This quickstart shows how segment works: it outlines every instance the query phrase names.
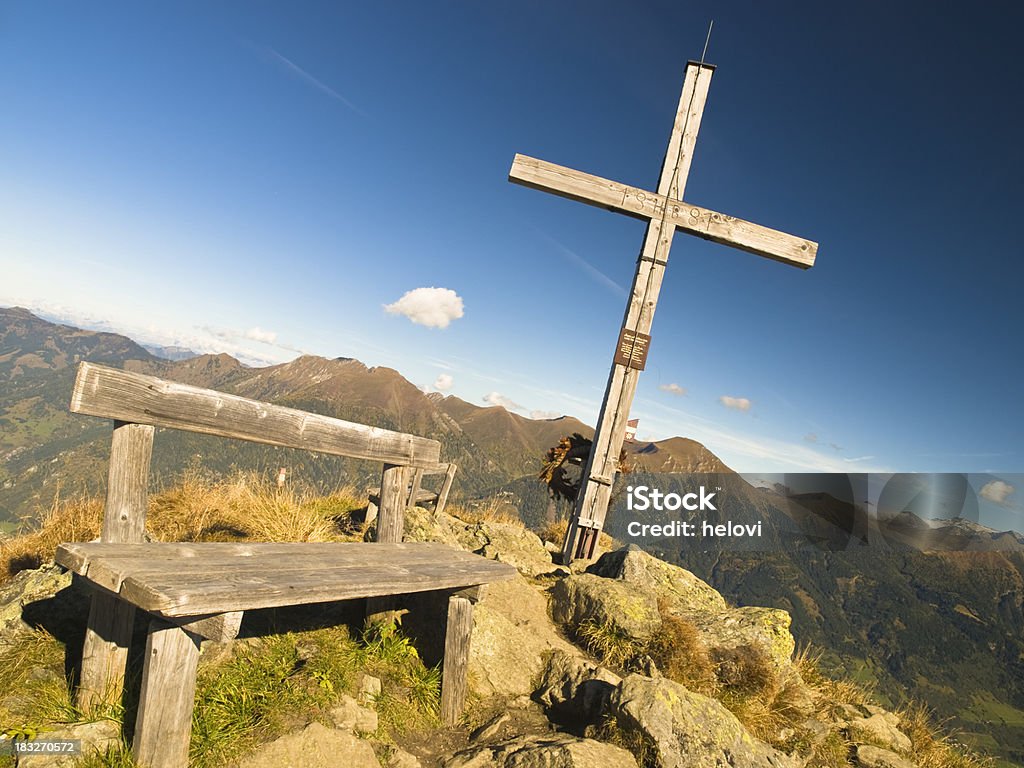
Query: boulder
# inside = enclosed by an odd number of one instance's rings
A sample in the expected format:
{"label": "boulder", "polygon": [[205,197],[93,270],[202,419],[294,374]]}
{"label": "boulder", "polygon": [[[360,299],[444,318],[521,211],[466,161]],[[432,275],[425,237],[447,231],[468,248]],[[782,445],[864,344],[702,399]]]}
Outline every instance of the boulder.
{"label": "boulder", "polygon": [[536,534],[518,525],[486,521],[475,523],[468,523],[446,514],[429,512],[420,508],[408,509],[404,519],[404,539],[410,541],[434,541],[461,548],[488,558],[513,565],[524,575],[535,576],[556,570],[552,557]]}
{"label": "boulder", "polygon": [[703,615],[694,615],[689,617],[697,627],[706,646],[714,656],[715,651],[731,651],[747,646],[756,647],[764,651],[779,672],[789,668],[795,648],[795,640],[790,632],[791,616],[785,610],[756,607],[740,607]]}
{"label": "boulder", "polygon": [[330,717],[336,728],[355,732],[372,733],[378,729],[378,717],[376,712],[362,706],[352,697],[343,694],[340,699],[338,705],[330,711]]}
{"label": "boulder", "polygon": [[541,681],[533,697],[548,710],[551,718],[557,721],[576,725],[597,724],[606,710],[610,695],[621,682],[621,678],[610,671],[579,658],[557,650],[550,657],[545,667]]}
{"label": "boulder", "polygon": [[497,695],[511,698],[532,694],[543,667],[546,655],[558,649],[571,656],[581,656],[580,652],[558,634],[548,615],[548,606],[543,594],[533,588],[520,576],[514,579],[489,585],[485,599],[475,607],[469,666],[470,680],[475,691],[485,697]]}
{"label": "boulder", "polygon": [[910,761],[891,751],[870,745],[862,744],[856,748],[856,764],[862,768],[916,768],[915,764]]}
{"label": "boulder", "polygon": [[71,585],[72,575],[57,565],[45,565],[38,569],[21,571],[0,588],[0,644],[11,640],[17,635],[31,628],[24,620],[23,611],[26,605],[54,599],[57,594]]}
{"label": "boulder", "polygon": [[795,760],[754,739],[732,713],[716,700],[691,692],[681,685],[666,679],[654,679],[630,674],[611,695],[610,708],[620,728],[631,730],[654,748],[656,768],[719,768],[724,765],[733,768],[794,768]]}
{"label": "boulder", "polygon": [[730,608],[719,592],[687,570],[660,560],[632,544],[604,555],[588,569],[588,573],[624,582],[654,594],[663,611],[683,617],[696,625],[707,648],[713,652],[717,649],[731,650],[750,645],[763,649],[780,671],[788,666],[795,648],[795,641],[789,630],[791,618],[784,610],[750,607]]}
{"label": "boulder", "polygon": [[557,582],[552,589],[551,611],[555,621],[575,629],[586,621],[592,621],[598,625],[614,627],[629,638],[641,641],[650,639],[661,627],[661,620],[655,595],[647,590],[639,589],[625,582],[601,577],[590,573],[585,573],[566,577]]}
{"label": "boulder", "polygon": [[328,728],[320,723],[313,723],[300,731],[283,736],[265,745],[236,764],[240,768],[319,768],[334,768],[340,764],[348,768],[382,768],[370,744],[357,738],[350,732]]}
{"label": "boulder", "polygon": [[652,592],[663,602],[668,612],[686,616],[705,613],[718,613],[726,610],[727,604],[723,597],[712,587],[687,570],[667,563],[645,552],[633,543],[623,548],[604,554],[588,569],[590,573],[612,579],[616,579]]}
{"label": "boulder", "polygon": [[[120,743],[119,727],[111,721],[104,720],[74,725],[40,734],[39,740],[53,741],[68,740],[81,740],[82,756],[98,753],[102,755]],[[73,755],[59,755],[40,753],[21,756],[16,764],[21,768],[57,768],[75,765],[79,758]]]}
{"label": "boulder", "polygon": [[889,750],[900,752],[909,752],[912,747],[911,739],[898,729],[899,719],[895,714],[884,711],[866,718],[852,719],[847,724],[847,735],[852,741],[863,742]]}
{"label": "boulder", "polygon": [[567,734],[552,734],[519,737],[497,744],[473,747],[458,753],[441,764],[445,768],[637,768],[636,760],[629,752],[619,747],[589,739],[578,738]]}
{"label": "boulder", "polygon": [[380,698],[382,691],[382,682],[379,678],[365,674],[360,679],[358,694],[358,703],[365,705],[373,705]]}

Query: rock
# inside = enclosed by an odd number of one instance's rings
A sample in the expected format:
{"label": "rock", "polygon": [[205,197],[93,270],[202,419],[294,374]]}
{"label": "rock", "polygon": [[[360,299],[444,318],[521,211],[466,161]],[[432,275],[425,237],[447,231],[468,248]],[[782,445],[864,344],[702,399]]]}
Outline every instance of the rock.
{"label": "rock", "polygon": [[757,647],[766,652],[778,671],[783,672],[790,667],[795,645],[795,641],[790,631],[791,616],[785,610],[755,607],[732,608],[716,614],[694,615],[689,617],[697,627],[706,646],[714,656],[715,651],[731,651],[747,646]]}
{"label": "rock", "polygon": [[866,742],[872,745],[899,752],[909,752],[912,747],[911,739],[898,729],[899,721],[897,716],[892,713],[885,712],[881,714],[874,714],[867,718],[851,719],[847,725],[847,735],[854,742]]}
{"label": "rock", "polygon": [[[94,753],[104,754],[109,749],[119,745],[119,727],[111,721],[102,721],[84,723],[40,734],[39,739],[50,741],[78,739],[82,741],[82,756]],[[21,768],[56,768],[75,765],[79,757],[71,755],[27,754],[19,758],[17,765]]]}
{"label": "rock", "polygon": [[415,756],[399,747],[393,747],[387,762],[387,768],[421,768],[420,760]]}
{"label": "rock", "polygon": [[486,742],[492,740],[499,732],[503,726],[511,720],[511,715],[505,711],[492,718],[486,723],[472,732],[470,735],[470,741],[476,742],[481,741]]}
{"label": "rock", "polygon": [[360,681],[358,696],[359,703],[372,705],[376,703],[382,692],[382,681],[378,678],[364,674]]}
{"label": "rock", "polygon": [[378,716],[375,711],[362,707],[352,696],[342,695],[339,704],[330,711],[330,717],[336,727],[343,730],[366,733],[374,733],[378,727]]}
{"label": "rock", "polygon": [[588,569],[588,573],[622,581],[653,593],[665,612],[683,617],[696,625],[707,648],[712,652],[716,649],[732,650],[745,645],[754,645],[764,649],[780,671],[789,665],[796,644],[789,630],[791,618],[784,610],[754,607],[730,608],[720,593],[690,572],[656,558],[632,544],[605,554]]}
{"label": "rock", "polygon": [[696,613],[719,613],[727,609],[726,601],[715,589],[685,569],[672,565],[650,555],[632,543],[623,548],[604,554],[588,569],[590,573],[612,579],[617,579],[653,592],[664,602],[669,612],[687,616]]}
{"label": "rock", "polygon": [[489,585],[486,597],[474,610],[474,626],[470,651],[469,669],[472,686],[476,692],[486,697],[497,695],[510,698],[532,694],[543,667],[546,654],[559,649],[572,656],[581,656],[580,651],[563,639],[557,632],[548,615],[547,602],[542,593],[531,587],[521,576],[514,579]]}
{"label": "rock", "polygon": [[71,585],[72,575],[56,565],[45,565],[38,569],[21,571],[0,588],[0,643],[11,640],[17,635],[32,628],[23,619],[23,609],[27,605],[41,601],[53,599],[57,593]]}
{"label": "rock", "polygon": [[319,768],[334,768],[340,764],[348,768],[382,768],[369,742],[359,739],[349,732],[327,728],[319,723],[312,723],[301,731],[289,734],[265,745],[236,764],[240,768]]}
{"label": "rock", "polygon": [[467,523],[444,513],[438,514],[417,507],[406,511],[404,537],[408,541],[434,541],[458,547],[494,560],[511,564],[526,576],[535,576],[556,570],[552,557],[536,534],[518,525],[486,521],[477,523]]}
{"label": "rock", "polygon": [[630,753],[619,747],[589,739],[578,738],[565,734],[519,737],[493,745],[472,748],[459,753],[442,763],[443,768],[637,768],[636,760]]}
{"label": "rock", "polygon": [[891,751],[870,745],[862,744],[856,748],[856,763],[862,768],[916,768],[915,764]]}
{"label": "rock", "polygon": [[634,730],[655,748],[657,768],[719,768],[724,765],[733,768],[794,768],[795,760],[754,739],[732,713],[716,700],[691,692],[681,685],[666,679],[653,680],[639,675],[629,675],[612,694],[610,705],[619,727]]}
{"label": "rock", "polygon": [[615,627],[631,639],[643,641],[653,636],[661,628],[661,619],[654,594],[647,590],[640,590],[622,581],[604,578],[588,573],[563,578],[552,587],[551,611],[555,622],[575,628],[588,620],[604,626]]}
{"label": "rock", "polygon": [[540,685],[534,695],[535,699],[545,707],[553,720],[574,725],[597,724],[606,710],[610,695],[621,682],[621,678],[608,670],[557,650],[548,659]]}

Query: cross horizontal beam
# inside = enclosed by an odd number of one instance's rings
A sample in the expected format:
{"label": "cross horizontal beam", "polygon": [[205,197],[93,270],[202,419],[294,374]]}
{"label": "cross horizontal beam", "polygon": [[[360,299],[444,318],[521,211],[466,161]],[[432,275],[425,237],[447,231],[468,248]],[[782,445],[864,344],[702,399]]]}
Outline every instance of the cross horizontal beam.
{"label": "cross horizontal beam", "polygon": [[707,240],[727,245],[804,269],[813,267],[818,247],[817,243],[701,207],[527,156],[516,154],[508,179],[522,185],[645,220],[662,219],[679,229]]}

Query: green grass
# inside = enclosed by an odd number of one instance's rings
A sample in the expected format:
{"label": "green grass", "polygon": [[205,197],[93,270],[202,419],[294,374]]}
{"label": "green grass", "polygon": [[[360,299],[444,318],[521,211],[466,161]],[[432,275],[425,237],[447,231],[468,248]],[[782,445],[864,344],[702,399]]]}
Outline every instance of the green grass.
{"label": "green grass", "polygon": [[[373,737],[387,743],[396,735],[439,726],[440,670],[426,667],[410,640],[393,624],[368,627],[354,637],[347,627],[342,626],[305,632],[278,634],[236,644],[230,658],[201,668],[197,686],[189,764],[197,768],[218,768],[241,758],[247,751],[315,720],[329,723],[329,712],[344,692],[354,696],[363,672],[382,679],[382,692],[375,704],[381,725]],[[84,720],[83,714],[75,708],[62,674],[64,649],[53,637],[36,631],[0,651],[0,689],[1,693],[0,722],[13,733],[44,732]],[[81,761],[83,768],[130,768],[133,764],[125,745]],[[109,711],[102,714],[119,722],[121,712]],[[0,756],[0,768],[14,764],[11,759]]]}

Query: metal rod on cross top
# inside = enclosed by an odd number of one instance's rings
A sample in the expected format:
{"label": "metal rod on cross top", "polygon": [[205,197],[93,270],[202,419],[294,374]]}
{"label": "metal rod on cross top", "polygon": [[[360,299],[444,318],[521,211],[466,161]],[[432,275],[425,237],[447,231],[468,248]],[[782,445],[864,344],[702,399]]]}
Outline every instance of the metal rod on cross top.
{"label": "metal rod on cross top", "polygon": [[568,564],[577,558],[591,559],[604,524],[638,378],[646,363],[653,317],[674,233],[678,230],[804,269],[813,266],[819,244],[682,201],[714,65],[690,61],[687,65],[684,83],[656,192],[647,191],[519,154],[513,160],[509,181],[647,221],[647,227],[590,452],[583,472],[574,512],[563,543],[562,562]]}

